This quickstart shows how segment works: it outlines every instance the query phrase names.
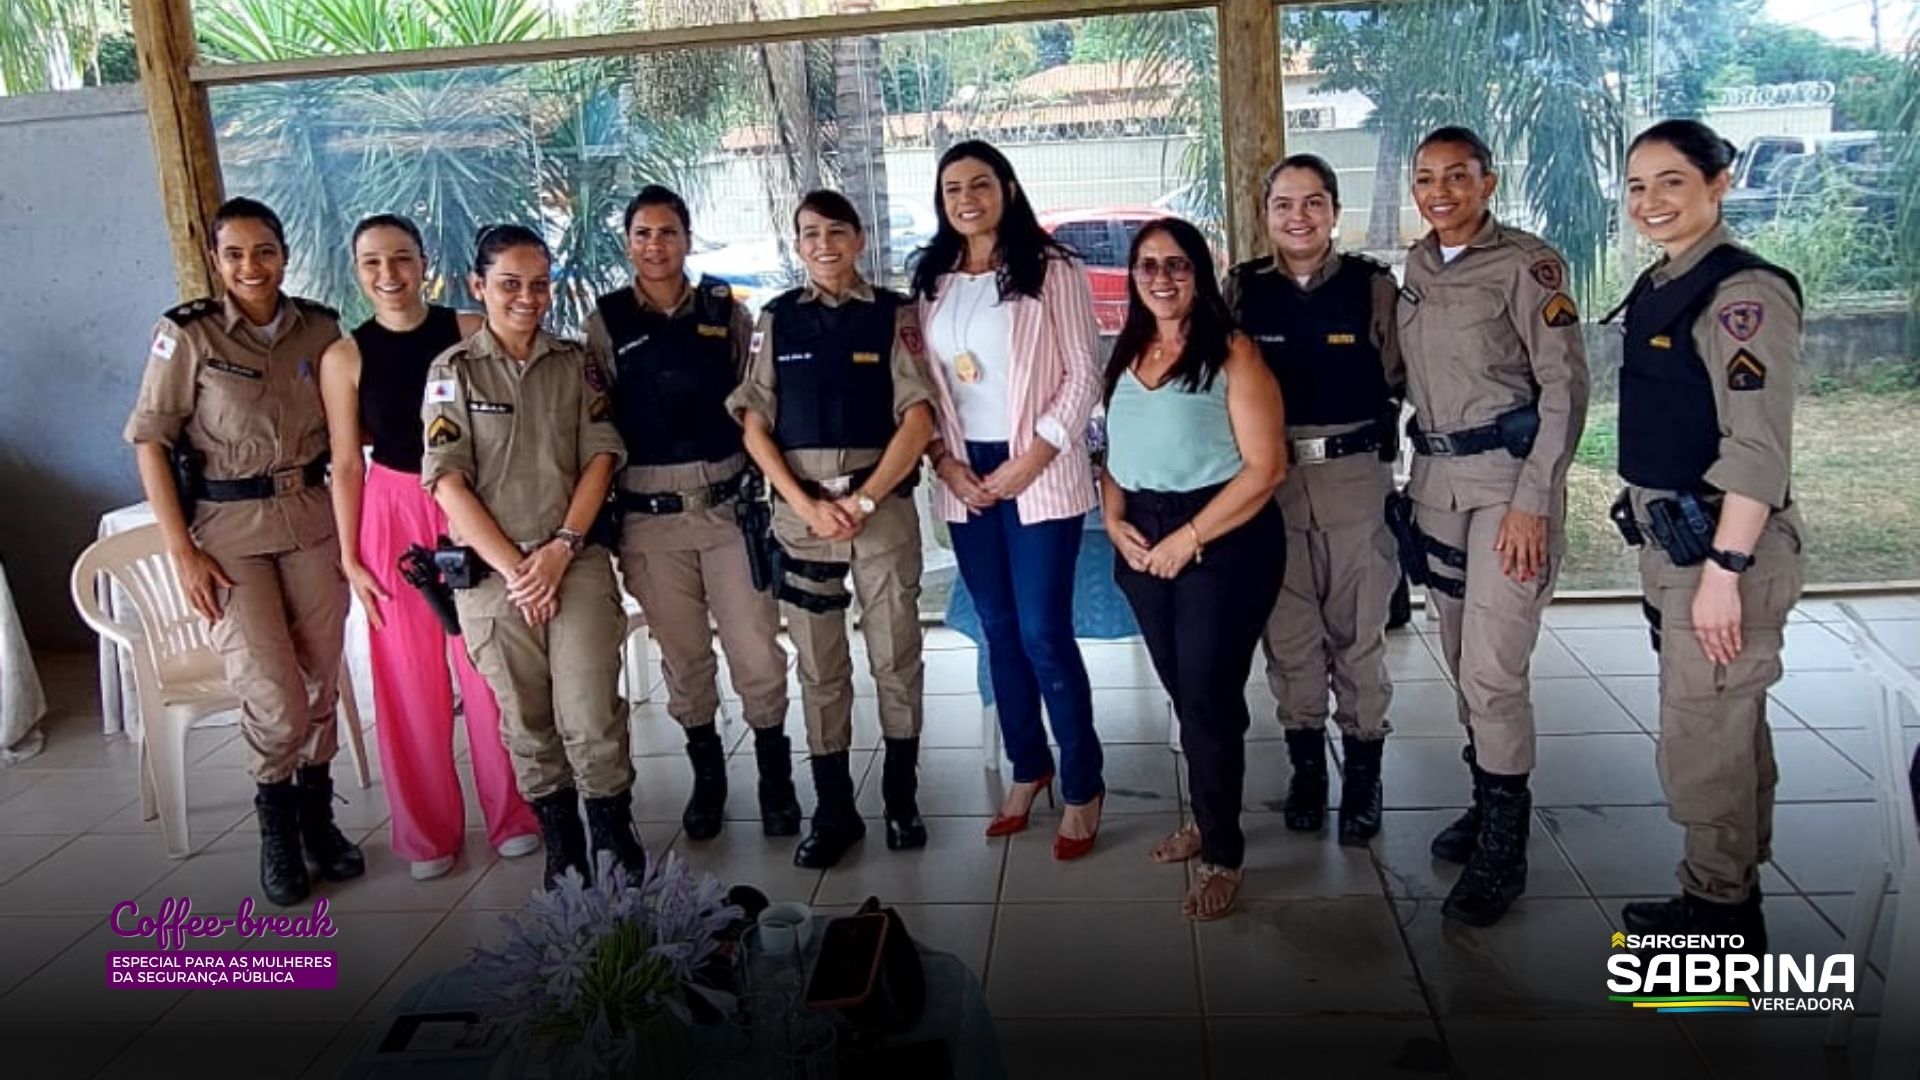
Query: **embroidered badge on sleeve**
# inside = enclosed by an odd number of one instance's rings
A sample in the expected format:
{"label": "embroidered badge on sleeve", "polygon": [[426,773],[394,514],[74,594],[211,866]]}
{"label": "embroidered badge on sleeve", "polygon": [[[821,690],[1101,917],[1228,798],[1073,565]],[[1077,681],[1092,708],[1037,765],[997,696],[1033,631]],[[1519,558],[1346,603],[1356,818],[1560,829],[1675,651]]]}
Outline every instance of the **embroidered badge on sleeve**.
{"label": "embroidered badge on sleeve", "polygon": [[1722,306],[1717,313],[1717,319],[1725,331],[1737,341],[1744,343],[1750,341],[1758,332],[1764,322],[1764,305],[1757,301],[1737,301]]}
{"label": "embroidered badge on sleeve", "polygon": [[1727,369],[1729,390],[1734,391],[1756,391],[1764,388],[1766,379],[1766,365],[1745,349],[1741,349],[1730,359]]}

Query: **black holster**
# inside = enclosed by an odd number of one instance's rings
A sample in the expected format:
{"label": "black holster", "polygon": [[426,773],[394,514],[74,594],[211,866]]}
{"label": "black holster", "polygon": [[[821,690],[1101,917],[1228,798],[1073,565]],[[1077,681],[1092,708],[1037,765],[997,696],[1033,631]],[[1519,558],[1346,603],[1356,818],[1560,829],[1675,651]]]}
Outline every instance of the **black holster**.
{"label": "black holster", "polygon": [[460,636],[462,629],[452,593],[441,573],[433,553],[416,544],[410,546],[397,562],[403,579],[420,593],[442,626],[447,636]]}
{"label": "black holster", "polygon": [[[1387,495],[1385,511],[1387,524],[1393,535],[1404,575],[1410,584],[1420,585],[1454,598],[1464,597],[1467,556],[1465,551],[1440,542],[1422,532],[1414,521],[1413,499],[1407,493],[1395,491]],[[1458,578],[1433,573],[1429,558],[1437,559],[1444,565],[1459,572],[1462,576]]]}
{"label": "black holster", "polygon": [[1683,491],[1672,497],[1650,500],[1647,505],[1648,527],[1654,541],[1677,567],[1688,567],[1700,564],[1706,560],[1717,524],[1718,510],[1692,493]]}
{"label": "black holster", "polygon": [[204,476],[204,455],[197,451],[181,436],[168,451],[168,461],[177,496],[186,524],[192,525]]}
{"label": "black holster", "polygon": [[1536,403],[1506,413],[1495,419],[1494,425],[1505,449],[1515,458],[1525,458],[1530,454],[1538,433],[1540,420],[1538,407]]}
{"label": "black holster", "polygon": [[584,543],[588,545],[598,545],[610,552],[619,553],[622,515],[619,510],[617,501],[611,495],[600,509],[589,526],[584,536]]}
{"label": "black holster", "polygon": [[432,556],[432,561],[446,587],[451,590],[462,590],[474,588],[489,575],[491,569],[472,547],[453,544],[446,536],[440,536]]}
{"label": "black holster", "polygon": [[757,470],[749,468],[742,477],[740,491],[734,502],[736,522],[741,531],[746,548],[753,587],[758,591],[766,591],[776,586],[775,553],[778,549],[771,537],[772,509],[766,498],[764,481]]}

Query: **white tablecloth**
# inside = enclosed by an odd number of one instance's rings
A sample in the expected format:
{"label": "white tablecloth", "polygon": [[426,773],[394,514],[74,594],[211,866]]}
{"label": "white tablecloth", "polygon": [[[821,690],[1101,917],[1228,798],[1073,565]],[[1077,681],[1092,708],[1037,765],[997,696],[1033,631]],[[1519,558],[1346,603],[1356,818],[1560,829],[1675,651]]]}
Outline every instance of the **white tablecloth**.
{"label": "white tablecloth", "polygon": [[0,568],[0,764],[38,753],[44,737],[35,727],[47,709],[44,694],[23,629],[7,583],[4,568]]}
{"label": "white tablecloth", "polygon": [[[131,658],[104,638],[99,645],[99,680],[104,730],[108,734],[127,733],[135,736],[140,729],[138,698],[134,685]],[[348,663],[363,716],[370,716],[371,691],[366,615],[355,597],[352,603],[346,627],[346,647]],[[98,536],[105,537],[153,523],[154,518],[149,505],[145,501],[109,511],[99,521]],[[101,599],[115,619],[132,618],[132,612],[123,594],[117,588]],[[237,722],[237,714],[229,714],[226,723]],[[216,718],[212,724],[224,722]]]}

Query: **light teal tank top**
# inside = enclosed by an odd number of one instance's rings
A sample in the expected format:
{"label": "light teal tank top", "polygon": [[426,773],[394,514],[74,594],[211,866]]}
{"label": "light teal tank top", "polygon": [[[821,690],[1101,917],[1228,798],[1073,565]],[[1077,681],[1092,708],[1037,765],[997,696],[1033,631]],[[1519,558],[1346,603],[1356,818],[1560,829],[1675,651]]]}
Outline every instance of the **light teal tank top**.
{"label": "light teal tank top", "polygon": [[1227,373],[1218,373],[1209,389],[1189,393],[1177,379],[1154,390],[1147,389],[1130,369],[1121,375],[1108,406],[1108,468],[1118,486],[1129,491],[1187,492],[1226,482],[1242,469],[1242,460],[1230,425],[1226,396]]}

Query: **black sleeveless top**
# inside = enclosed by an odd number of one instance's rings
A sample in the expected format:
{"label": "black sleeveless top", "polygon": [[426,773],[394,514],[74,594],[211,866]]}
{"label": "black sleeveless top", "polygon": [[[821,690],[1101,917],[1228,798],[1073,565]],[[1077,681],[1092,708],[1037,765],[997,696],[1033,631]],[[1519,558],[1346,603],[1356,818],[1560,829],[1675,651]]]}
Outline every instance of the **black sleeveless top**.
{"label": "black sleeveless top", "polygon": [[351,332],[363,357],[359,390],[359,417],[363,433],[371,440],[371,460],[386,468],[414,474],[421,472],[424,448],[421,414],[427,373],[432,360],[461,341],[456,311],[433,304],[421,326],[406,332],[391,331],[370,318]]}

